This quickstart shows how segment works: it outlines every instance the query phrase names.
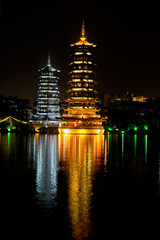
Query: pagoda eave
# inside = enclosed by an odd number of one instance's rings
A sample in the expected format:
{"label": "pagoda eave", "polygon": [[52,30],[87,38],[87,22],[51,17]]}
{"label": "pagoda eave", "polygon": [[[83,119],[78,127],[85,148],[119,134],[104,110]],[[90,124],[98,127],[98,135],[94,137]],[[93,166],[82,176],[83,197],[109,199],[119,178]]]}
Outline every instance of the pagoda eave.
{"label": "pagoda eave", "polygon": [[84,45],[96,47],[97,45],[93,43],[88,43],[90,42],[83,40],[81,40],[76,43],[70,44],[71,47],[82,45]]}
{"label": "pagoda eave", "polygon": [[93,102],[94,103],[99,101],[93,98],[91,98],[91,99],[86,97],[86,98],[81,97],[75,98],[71,97],[73,98],[69,98],[64,101],[68,102],[72,103],[70,102],[77,103],[82,102],[86,103],[89,102],[89,103]]}
{"label": "pagoda eave", "polygon": [[65,113],[61,119],[62,120],[79,120],[79,121],[83,120],[87,121],[85,120],[102,120],[100,116],[96,116],[94,115],[93,117],[84,115],[84,116],[80,115],[76,116],[74,115],[75,116],[68,115],[66,114],[65,116]]}

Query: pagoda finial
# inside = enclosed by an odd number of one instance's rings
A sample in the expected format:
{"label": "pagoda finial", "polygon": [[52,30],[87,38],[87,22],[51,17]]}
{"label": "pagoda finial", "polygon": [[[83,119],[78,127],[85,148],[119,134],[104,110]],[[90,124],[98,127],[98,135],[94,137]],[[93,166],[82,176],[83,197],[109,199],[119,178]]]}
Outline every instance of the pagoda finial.
{"label": "pagoda finial", "polygon": [[51,67],[51,61],[50,52],[48,55],[48,62],[47,66]]}
{"label": "pagoda finial", "polygon": [[80,39],[83,41],[85,41],[86,37],[85,32],[85,25],[84,20],[83,18],[82,26],[81,35]]}

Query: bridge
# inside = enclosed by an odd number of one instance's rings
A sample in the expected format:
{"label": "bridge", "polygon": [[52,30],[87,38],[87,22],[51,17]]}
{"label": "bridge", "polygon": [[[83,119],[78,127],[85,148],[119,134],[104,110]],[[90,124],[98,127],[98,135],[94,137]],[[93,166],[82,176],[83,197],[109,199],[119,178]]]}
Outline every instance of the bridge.
{"label": "bridge", "polygon": [[[5,118],[1,120],[0,119],[0,123],[7,121],[9,122],[10,130],[13,129],[13,121],[12,123],[13,120],[20,123],[24,124],[28,124],[28,122],[17,119],[11,116],[9,116]],[[9,130],[9,129],[8,128],[8,130]]]}
{"label": "bridge", "polygon": [[[53,133],[58,133],[58,125],[56,126],[52,124],[46,125],[44,124],[46,123],[32,123],[33,127],[34,130],[32,131],[37,132]],[[16,127],[13,127],[13,120],[22,124],[30,124],[29,122],[17,119],[11,116],[9,116],[5,118],[0,120],[0,124],[6,121],[7,122],[10,124],[6,127],[4,128],[7,129],[9,131],[16,129]]]}

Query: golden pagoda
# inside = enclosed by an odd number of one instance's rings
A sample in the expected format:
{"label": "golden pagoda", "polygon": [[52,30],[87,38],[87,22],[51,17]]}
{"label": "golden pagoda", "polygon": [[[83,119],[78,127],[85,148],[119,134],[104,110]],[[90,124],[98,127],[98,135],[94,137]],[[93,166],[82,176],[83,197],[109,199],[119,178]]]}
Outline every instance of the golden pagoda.
{"label": "golden pagoda", "polygon": [[94,51],[96,44],[90,43],[86,40],[85,27],[84,21],[83,20],[80,40],[75,43],[70,45],[71,47],[71,51],[70,58],[71,60],[69,64],[70,69],[69,76],[70,74],[70,79],[68,83],[70,87],[68,91],[67,90],[68,95],[68,99],[66,100],[68,103],[68,107],[63,111],[67,112],[62,115],[59,131],[60,133],[79,134],[103,134],[104,130],[101,117],[99,113],[100,109],[97,108],[96,103],[99,101],[96,97],[97,90],[96,92],[95,87],[96,83],[95,78],[95,74]]}

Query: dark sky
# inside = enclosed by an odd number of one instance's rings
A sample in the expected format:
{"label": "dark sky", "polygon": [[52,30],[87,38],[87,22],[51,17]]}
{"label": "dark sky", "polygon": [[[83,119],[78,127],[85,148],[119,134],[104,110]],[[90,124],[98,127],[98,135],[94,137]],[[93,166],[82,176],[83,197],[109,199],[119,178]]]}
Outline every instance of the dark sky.
{"label": "dark sky", "polygon": [[52,59],[53,66],[61,71],[60,89],[62,98],[66,97],[65,90],[69,87],[66,83],[68,80],[69,44],[78,41],[80,36],[82,20],[84,17],[86,28],[87,41],[97,43],[96,53],[98,89],[100,93],[111,92],[126,92],[127,90],[136,94],[151,96],[160,96],[160,7],[151,3],[144,3],[141,1],[76,1],[26,0],[0,0],[1,4],[0,23],[1,42],[0,55],[0,94],[7,96],[12,95],[16,95],[21,98],[28,98],[32,103],[36,96],[37,82],[37,70],[46,65],[49,51]]}

